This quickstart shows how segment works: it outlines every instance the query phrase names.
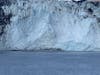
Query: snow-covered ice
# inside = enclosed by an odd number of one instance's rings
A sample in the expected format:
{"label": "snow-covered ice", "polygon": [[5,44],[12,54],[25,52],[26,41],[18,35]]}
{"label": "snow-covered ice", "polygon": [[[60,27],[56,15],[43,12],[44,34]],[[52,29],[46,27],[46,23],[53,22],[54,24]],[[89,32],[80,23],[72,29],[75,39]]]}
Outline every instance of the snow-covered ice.
{"label": "snow-covered ice", "polygon": [[87,50],[87,51],[91,50],[95,51],[96,50],[100,50],[99,47],[100,49],[100,4],[98,5],[96,5],[91,2],[83,2],[80,4],[70,1],[66,1],[48,0],[16,0],[15,2],[12,0],[12,4],[9,6],[3,6],[4,12],[7,14],[12,13],[11,23],[8,25],[7,26],[5,30],[7,32],[0,38],[2,39],[0,44],[1,50],[5,50],[3,49],[10,50],[25,50],[50,49],[48,48],[61,49],[67,51],[83,51]]}

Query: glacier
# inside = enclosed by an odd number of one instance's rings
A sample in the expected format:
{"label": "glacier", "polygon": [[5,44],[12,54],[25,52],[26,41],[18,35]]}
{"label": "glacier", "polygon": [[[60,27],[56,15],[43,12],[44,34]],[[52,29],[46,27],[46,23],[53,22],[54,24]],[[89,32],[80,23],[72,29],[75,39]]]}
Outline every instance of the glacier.
{"label": "glacier", "polygon": [[64,1],[52,0],[11,0],[11,4],[9,5],[3,5],[2,8],[3,9],[5,14],[8,15],[8,14],[12,14],[12,16],[10,19],[10,23],[5,26],[4,32],[2,36],[0,36],[0,50],[41,50],[45,49],[47,50],[51,49],[56,50],[58,49],[66,51],[99,51],[100,49],[100,3],[98,2],[90,2],[86,1],[82,2]]}

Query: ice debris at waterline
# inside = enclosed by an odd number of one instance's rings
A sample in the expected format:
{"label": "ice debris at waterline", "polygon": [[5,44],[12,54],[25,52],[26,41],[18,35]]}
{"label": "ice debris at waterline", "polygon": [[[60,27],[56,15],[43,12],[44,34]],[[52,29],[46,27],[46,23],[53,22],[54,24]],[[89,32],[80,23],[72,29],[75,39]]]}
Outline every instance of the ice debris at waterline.
{"label": "ice debris at waterline", "polygon": [[4,0],[4,3],[3,0],[1,1],[0,2],[0,45],[0,50],[39,50],[48,49],[46,50],[53,49],[59,49],[67,51],[93,51],[100,50],[100,3],[98,2],[89,2],[85,1],[81,2],[65,1],[49,0]]}

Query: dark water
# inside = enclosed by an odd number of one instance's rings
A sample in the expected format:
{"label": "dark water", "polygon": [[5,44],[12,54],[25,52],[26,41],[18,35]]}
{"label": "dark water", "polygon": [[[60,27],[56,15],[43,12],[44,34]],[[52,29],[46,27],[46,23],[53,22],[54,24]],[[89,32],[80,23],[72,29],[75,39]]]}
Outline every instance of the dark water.
{"label": "dark water", "polygon": [[7,51],[9,52],[1,52],[0,55],[0,75],[100,75],[100,52],[23,52],[17,51],[11,52]]}

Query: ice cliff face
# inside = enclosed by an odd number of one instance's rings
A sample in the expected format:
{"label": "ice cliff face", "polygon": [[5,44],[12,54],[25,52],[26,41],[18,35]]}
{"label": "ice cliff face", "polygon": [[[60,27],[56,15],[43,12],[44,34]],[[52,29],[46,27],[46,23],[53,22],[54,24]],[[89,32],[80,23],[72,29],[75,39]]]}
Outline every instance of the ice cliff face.
{"label": "ice cliff face", "polygon": [[100,49],[100,3],[96,2],[75,2],[69,1],[71,2],[66,1],[48,0],[11,0],[10,5],[2,5],[1,7],[5,15],[9,15],[9,24],[8,22],[5,26],[4,24],[4,29],[3,33],[0,38],[1,40],[0,45],[0,49],[2,50],[6,49],[7,50],[30,50],[55,49],[59,49],[67,51],[87,51],[91,50],[95,51],[96,50],[100,50],[99,47]]}

